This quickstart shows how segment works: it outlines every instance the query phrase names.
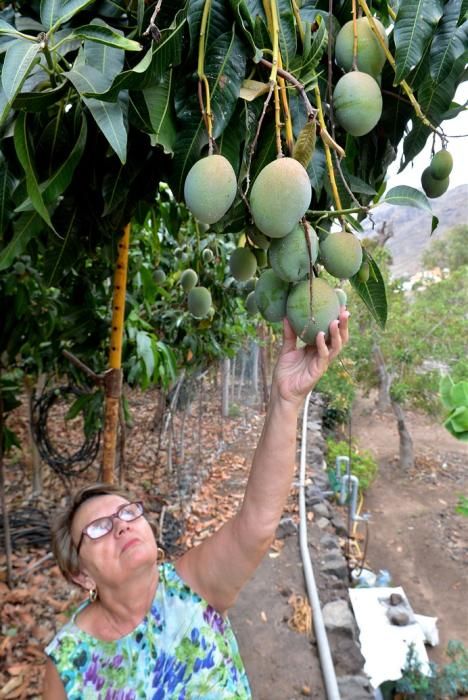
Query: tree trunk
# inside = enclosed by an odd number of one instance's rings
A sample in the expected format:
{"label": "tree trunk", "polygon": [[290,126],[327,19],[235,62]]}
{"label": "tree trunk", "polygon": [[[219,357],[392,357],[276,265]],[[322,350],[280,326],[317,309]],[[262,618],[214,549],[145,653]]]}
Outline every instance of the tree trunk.
{"label": "tree trunk", "polygon": [[3,444],[4,438],[3,436],[5,416],[3,411],[4,407],[2,394],[0,389],[0,501],[3,517],[3,534],[7,568],[7,586],[11,589],[13,586],[12,547],[6,498],[6,488],[5,471],[3,457]]}
{"label": "tree trunk", "polygon": [[400,467],[405,470],[411,470],[414,466],[414,459],[413,442],[406,425],[404,413],[400,404],[396,401],[392,399],[391,403],[394,414],[397,419],[399,438]]}
{"label": "tree trunk", "polygon": [[253,343],[252,354],[252,361],[253,365],[252,372],[252,377],[253,389],[256,397],[258,392],[259,374],[258,375],[259,355],[259,347],[257,343]]}
{"label": "tree trunk", "polygon": [[24,386],[27,398],[28,413],[27,430],[27,437],[31,459],[32,487],[32,495],[35,497],[42,495],[43,486],[42,475],[42,464],[39,452],[36,445],[34,438],[32,426],[33,420],[33,399],[34,393],[32,384],[28,376],[24,381]]}
{"label": "tree trunk", "polygon": [[260,328],[259,333],[261,339],[260,352],[260,364],[262,377],[263,393],[263,403],[265,409],[267,405],[269,400],[268,366],[267,351],[265,344],[266,336],[264,324],[261,324]]}
{"label": "tree trunk", "polygon": [[229,409],[230,367],[230,359],[224,357],[222,367],[222,373],[223,377],[222,382],[222,417],[229,417]]}
{"label": "tree trunk", "polygon": [[119,251],[114,277],[112,324],[110,339],[109,366],[109,372],[114,373],[110,382],[105,384],[105,414],[103,447],[102,480],[107,483],[113,483],[115,479],[115,471],[117,440],[119,421],[119,409],[122,391],[122,378],[121,361],[123,337],[128,259],[128,254],[130,235],[130,223],[124,227],[124,232],[119,244]]}
{"label": "tree trunk", "polygon": [[373,345],[372,352],[379,379],[378,399],[376,404],[379,412],[383,412],[391,408],[390,388],[393,380],[393,375],[388,373],[382,352],[378,344]]}
{"label": "tree trunk", "polygon": [[243,348],[241,352],[241,371],[238,388],[237,397],[239,402],[241,401],[246,369],[247,359],[247,350]]}

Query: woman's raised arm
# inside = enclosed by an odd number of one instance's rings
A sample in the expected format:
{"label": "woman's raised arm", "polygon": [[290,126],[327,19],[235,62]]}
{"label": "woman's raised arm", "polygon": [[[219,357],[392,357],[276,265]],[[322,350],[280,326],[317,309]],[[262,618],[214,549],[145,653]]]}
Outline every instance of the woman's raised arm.
{"label": "woman's raised arm", "polygon": [[270,400],[262,433],[255,452],[242,505],[238,513],[209,538],[183,555],[175,564],[180,576],[197,592],[220,612],[226,611],[235,601],[240,590],[259,564],[274,537],[290,488],[295,468],[297,421],[300,409],[307,394],[311,391],[348,339],[348,312],[343,308],[339,320],[330,323],[330,342],[328,347],[323,333],[319,334],[315,345],[296,349],[296,336],[288,322],[284,322],[283,346],[274,372]]}

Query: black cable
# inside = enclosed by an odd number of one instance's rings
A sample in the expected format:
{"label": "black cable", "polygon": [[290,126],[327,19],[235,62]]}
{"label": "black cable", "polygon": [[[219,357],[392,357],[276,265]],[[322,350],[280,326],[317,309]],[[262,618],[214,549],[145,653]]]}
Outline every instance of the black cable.
{"label": "black cable", "polygon": [[101,430],[97,431],[85,438],[80,448],[70,455],[61,454],[55,447],[50,438],[47,424],[49,412],[55,403],[62,398],[72,395],[78,397],[88,394],[90,390],[84,390],[72,385],[67,385],[42,392],[41,396],[33,401],[32,412],[32,428],[35,441],[41,458],[50,465],[53,470],[62,476],[68,477],[82,473],[92,464],[98,453],[100,444]]}

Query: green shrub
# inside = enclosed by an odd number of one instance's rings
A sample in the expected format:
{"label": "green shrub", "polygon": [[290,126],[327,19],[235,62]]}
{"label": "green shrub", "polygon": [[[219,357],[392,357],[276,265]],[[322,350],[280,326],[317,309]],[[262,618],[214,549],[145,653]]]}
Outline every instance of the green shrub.
{"label": "green shrub", "polygon": [[354,474],[359,480],[359,490],[366,491],[374,480],[378,470],[378,466],[372,454],[369,450],[362,450],[357,447],[355,443],[351,442],[351,454],[349,454],[349,443],[345,440],[341,440],[337,442],[331,438],[327,438],[327,463],[329,471],[335,471],[336,458],[341,456],[350,457],[351,463],[351,474]]}
{"label": "green shrub", "polygon": [[[359,478],[359,489],[364,492],[369,488],[377,473],[378,467],[377,463],[371,453],[367,450],[358,449],[356,445],[352,443],[351,448],[351,473]],[[334,473],[336,460],[337,456],[349,456],[349,446],[347,441],[334,441],[331,437],[327,441],[327,461],[328,469]]]}
{"label": "green shrub", "polygon": [[452,640],[448,642],[447,656],[451,659],[450,663],[441,667],[434,663],[430,663],[431,675],[425,675],[421,670],[421,665],[415,653],[414,645],[410,645],[408,652],[405,666],[402,672],[402,677],[395,683],[395,691],[402,694],[404,699],[413,700],[445,700],[465,697],[468,692],[468,651],[462,642]]}

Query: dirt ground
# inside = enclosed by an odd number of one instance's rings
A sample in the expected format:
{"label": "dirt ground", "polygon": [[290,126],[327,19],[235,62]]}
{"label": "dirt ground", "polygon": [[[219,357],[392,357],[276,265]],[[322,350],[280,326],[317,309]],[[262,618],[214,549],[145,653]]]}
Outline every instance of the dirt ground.
{"label": "dirt ground", "polygon": [[393,584],[403,586],[414,612],[438,618],[440,646],[428,649],[429,658],[437,663],[447,662],[444,652],[450,639],[457,639],[468,645],[467,605],[468,595],[468,518],[456,513],[455,508],[460,495],[467,495],[468,473],[468,446],[452,437],[440,424],[421,413],[408,412],[408,424],[413,440],[417,467],[409,474],[402,473],[397,464],[398,442],[396,423],[392,413],[380,415],[375,411],[373,397],[358,402],[353,413],[352,432],[360,447],[370,449],[379,461],[379,474],[366,496],[363,510],[371,514],[370,535],[367,553],[368,562],[373,571],[386,568],[391,574]]}
{"label": "dirt ground", "polygon": [[[414,612],[438,618],[439,646],[427,648],[430,659],[438,664],[448,663],[445,652],[449,639],[458,639],[468,646],[468,627],[466,623],[466,602],[468,598],[468,519],[454,511],[459,495],[467,493],[467,476],[468,450],[466,445],[457,441],[440,425],[423,414],[408,412],[408,419],[416,457],[416,467],[411,474],[402,473],[398,466],[398,434],[393,413],[380,414],[374,409],[375,399],[361,397],[354,406],[352,428],[353,438],[360,447],[371,450],[379,464],[378,476],[366,495],[363,510],[371,515],[366,564],[376,572],[383,568],[390,572],[393,584],[403,586]],[[315,647],[308,636],[292,631],[288,626],[288,592],[305,595],[297,537],[286,537],[284,549],[273,559],[268,556],[242,593],[231,615],[256,700],[291,700],[304,697],[325,698]]]}

